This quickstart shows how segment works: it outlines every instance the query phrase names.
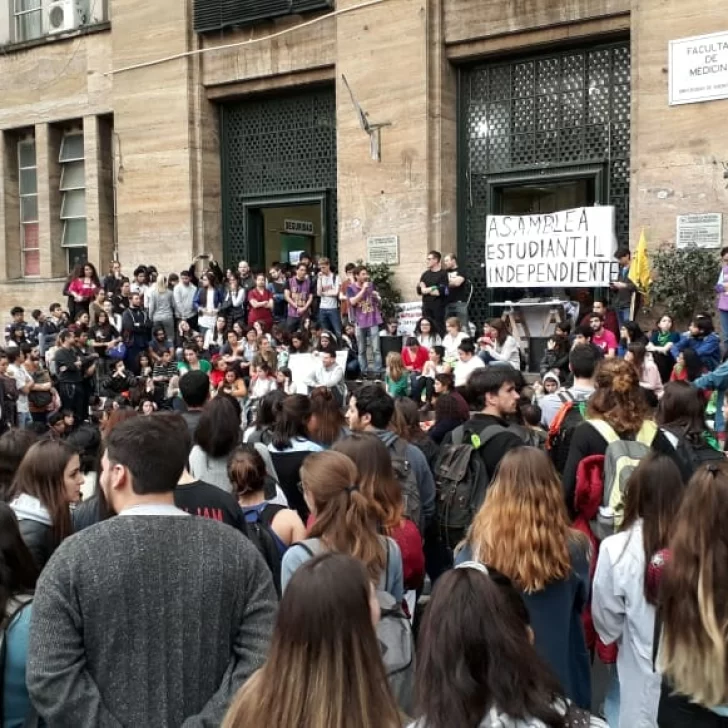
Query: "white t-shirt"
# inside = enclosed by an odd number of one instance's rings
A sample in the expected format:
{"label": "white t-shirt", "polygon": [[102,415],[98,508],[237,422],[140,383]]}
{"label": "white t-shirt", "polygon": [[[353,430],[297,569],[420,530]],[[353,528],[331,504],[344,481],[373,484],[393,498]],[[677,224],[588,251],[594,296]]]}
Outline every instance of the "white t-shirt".
{"label": "white t-shirt", "polygon": [[[320,273],[318,277],[317,290],[322,291],[320,297],[320,309],[327,310],[331,310],[338,309],[339,305],[339,301],[338,296],[341,283],[338,275],[332,273],[327,276]],[[323,291],[332,288],[336,291],[331,294],[325,294]]]}
{"label": "white t-shirt", "polygon": [[466,362],[460,361],[457,362],[454,368],[454,382],[456,387],[465,385],[471,373],[476,370],[485,367],[484,363],[477,355],[473,355],[470,360]]}
{"label": "white t-shirt", "polygon": [[23,388],[33,381],[32,377],[23,366],[15,364],[8,366],[7,372],[15,379],[18,392],[18,397],[16,405],[18,413],[29,413],[29,405],[28,396],[22,392]]}

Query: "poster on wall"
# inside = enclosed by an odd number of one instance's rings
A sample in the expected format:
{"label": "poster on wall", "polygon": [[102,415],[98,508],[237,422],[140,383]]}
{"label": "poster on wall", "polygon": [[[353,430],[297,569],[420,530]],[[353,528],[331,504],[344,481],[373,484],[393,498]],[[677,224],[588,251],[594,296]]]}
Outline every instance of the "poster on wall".
{"label": "poster on wall", "polygon": [[728,98],[728,30],[722,32],[673,40],[669,44],[669,105],[675,105],[703,102]]}
{"label": "poster on wall", "polygon": [[414,330],[417,323],[422,316],[422,304],[420,300],[416,302],[411,302],[396,304],[398,327],[397,334],[404,336],[410,336],[414,334]]}
{"label": "poster on wall", "polygon": [[529,215],[488,215],[486,222],[485,261],[487,287],[494,288],[585,287],[605,287],[618,276],[619,266],[614,257],[616,238],[614,231],[615,210],[611,205],[572,209],[558,212]]}

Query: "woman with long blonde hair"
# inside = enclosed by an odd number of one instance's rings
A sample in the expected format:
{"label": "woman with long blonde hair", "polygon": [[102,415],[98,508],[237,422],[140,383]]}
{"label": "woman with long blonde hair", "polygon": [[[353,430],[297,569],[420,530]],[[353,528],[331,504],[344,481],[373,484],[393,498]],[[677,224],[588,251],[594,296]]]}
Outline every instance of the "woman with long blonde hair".
{"label": "woman with long blonde hair", "polygon": [[463,547],[456,556],[456,562],[477,561],[507,576],[521,592],[529,612],[535,637],[535,647],[559,679],[567,697],[582,708],[587,709],[591,703],[590,662],[585,642],[581,616],[589,594],[589,544],[584,536],[570,527],[560,482],[549,458],[544,452],[530,447],[521,447],[510,451],[503,457],[480,510],[476,515]]}
{"label": "woman with long blonde hair", "polygon": [[706,727],[715,728],[728,725],[728,597],[728,463],[710,463],[697,471],[688,484],[670,544],[670,558],[661,580],[659,596],[662,635],[657,663],[665,678],[657,718],[660,728]]}
{"label": "woman with long blonde hair", "polygon": [[400,602],[404,594],[401,555],[398,547],[392,539],[379,535],[377,523],[372,513],[369,500],[361,490],[358,470],[351,458],[339,452],[328,451],[310,454],[300,467],[300,478],[304,499],[315,521],[309,530],[309,538],[290,547],[283,557],[281,582],[284,592],[294,572],[314,555],[326,551],[333,551],[353,556],[363,563],[372,581]]}
{"label": "woman with long blonde hair", "polygon": [[303,564],[290,581],[280,604],[268,659],[263,667],[253,674],[237,694],[222,724],[222,728],[242,728],[263,726],[270,728],[399,728],[401,724],[396,705],[388,687],[374,626],[379,620],[379,606],[367,571],[360,561],[341,554],[324,553]]}

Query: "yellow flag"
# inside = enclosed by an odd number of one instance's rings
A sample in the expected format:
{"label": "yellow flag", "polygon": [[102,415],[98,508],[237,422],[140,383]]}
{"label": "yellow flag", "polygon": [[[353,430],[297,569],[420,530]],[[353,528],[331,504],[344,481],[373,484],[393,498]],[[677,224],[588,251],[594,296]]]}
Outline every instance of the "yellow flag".
{"label": "yellow flag", "polygon": [[651,283],[651,274],[648,257],[646,237],[644,229],[642,229],[637,248],[632,258],[628,277],[642,293],[648,293]]}

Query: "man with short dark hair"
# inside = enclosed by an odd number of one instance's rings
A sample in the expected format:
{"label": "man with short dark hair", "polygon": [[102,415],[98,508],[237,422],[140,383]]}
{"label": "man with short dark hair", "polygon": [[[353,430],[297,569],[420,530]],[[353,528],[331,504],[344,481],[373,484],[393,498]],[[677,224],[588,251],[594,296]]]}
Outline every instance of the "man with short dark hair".
{"label": "man with short dark hair", "polygon": [[601,348],[597,347],[593,342],[594,331],[590,325],[588,326],[579,326],[574,329],[574,337],[572,345],[572,349],[582,345],[588,345],[592,350],[596,359],[599,360],[604,358],[604,354]]}
{"label": "man with short dark hair", "polygon": [[429,318],[434,321],[440,335],[444,335],[445,308],[448,285],[448,275],[441,267],[441,255],[438,251],[432,250],[427,255],[427,269],[422,275],[417,287],[418,294],[422,296],[422,316]]}
{"label": "man with short dark hair", "polygon": [[340,341],[342,330],[341,318],[339,312],[339,293],[341,282],[336,272],[332,271],[330,259],[322,256],[319,261],[320,270],[316,278],[316,294],[320,298],[319,311],[319,322],[324,329],[333,332]]}
{"label": "man with short dark hair", "polygon": [[401,448],[404,459],[410,464],[415,477],[420,498],[421,516],[421,523],[417,524],[423,534],[435,517],[435,488],[433,476],[426,458],[419,448],[409,443],[403,446],[397,435],[387,429],[394,414],[394,401],[379,384],[365,384],[350,398],[346,417],[349,428],[353,431],[373,432],[386,445],[391,455]]}
{"label": "man with short dark hair", "polygon": [[34,706],[49,725],[100,726],[219,726],[234,694],[266,658],[277,603],[270,571],[254,546],[234,529],[210,519],[193,517],[175,506],[174,491],[188,456],[187,443],[166,414],[124,420],[108,435],[99,482],[107,502],[117,516],[82,531],[60,545],[40,576],[34,598],[26,681]]}
{"label": "man with short dark hair", "polygon": [[[483,442],[482,448],[477,444],[478,450],[486,469],[489,478],[492,478],[499,463],[505,453],[511,449],[525,445],[522,439],[515,431],[508,431],[509,424],[506,418],[515,414],[519,398],[519,394],[516,387],[521,374],[510,367],[485,367],[473,372],[469,377],[467,387],[471,403],[478,410],[464,426],[464,441],[472,440],[474,444],[478,443],[487,427],[496,425],[504,429]],[[452,444],[452,432],[443,439],[443,445]]]}
{"label": "man with short dark hair", "polygon": [[607,358],[613,358],[616,354],[617,344],[617,340],[613,333],[607,330],[604,326],[604,319],[602,315],[593,312],[590,317],[590,326],[593,331],[592,339],[592,343],[602,351],[603,355]]}
{"label": "man with short dark hair", "polygon": [[356,267],[353,271],[354,282],[347,287],[347,298],[349,306],[349,318],[355,325],[358,354],[358,359],[362,376],[368,371],[367,351],[367,339],[372,347],[374,374],[380,376],[383,370],[379,329],[382,322],[381,307],[381,297],[370,280],[367,268],[362,265]]}
{"label": "man with short dark hair", "polygon": [[618,321],[620,326],[630,320],[631,316],[632,302],[632,296],[636,293],[637,289],[634,283],[629,277],[629,272],[631,264],[631,254],[628,247],[620,247],[615,253],[615,258],[619,264],[619,274],[617,280],[611,283],[611,289],[616,291],[617,295],[615,305]]}
{"label": "man with short dark hair", "polygon": [[286,324],[288,331],[292,332],[302,327],[304,321],[310,317],[310,312],[313,301],[312,285],[307,266],[301,261],[296,267],[296,275],[288,280],[284,293],[285,298],[288,304]]}
{"label": "man with short dark hair", "polygon": [[592,314],[597,314],[602,316],[604,321],[604,327],[615,335],[619,340],[619,323],[616,313],[606,305],[603,301],[595,300],[592,306],[592,311],[586,314],[581,321],[581,325],[586,326],[590,325],[590,318]]}
{"label": "man with short dark hair", "polygon": [[448,290],[446,298],[445,319],[456,316],[460,322],[461,330],[469,336],[468,304],[473,285],[459,268],[457,258],[453,252],[444,257],[443,265],[448,277]]}
{"label": "man with short dark hair", "polygon": [[181,397],[188,410],[181,414],[187,425],[190,434],[194,439],[194,434],[201,415],[202,409],[210,396],[210,383],[208,375],[204,372],[200,370],[191,370],[179,379],[179,388]]}
{"label": "man with short dark hair", "polygon": [[12,320],[5,328],[5,339],[6,345],[14,345],[18,346],[23,343],[33,343],[33,327],[26,323],[24,319],[24,309],[20,306],[14,306],[10,311]]}
{"label": "man with short dark hair", "polygon": [[540,403],[542,411],[542,424],[548,429],[563,404],[568,400],[579,402],[586,401],[593,393],[595,388],[594,381],[594,375],[598,359],[593,346],[587,343],[575,345],[569,355],[569,369],[573,377],[573,384],[569,388],[544,396]]}
{"label": "man with short dark hair", "polygon": [[128,369],[136,375],[140,375],[139,364],[139,355],[146,352],[150,337],[150,323],[148,315],[142,307],[142,295],[138,293],[132,293],[129,307],[122,315],[122,329],[121,334],[127,349],[125,357],[125,363]]}
{"label": "man with short dark hair", "polygon": [[194,303],[195,296],[197,292],[197,287],[192,283],[189,270],[183,270],[180,274],[180,280],[174,287],[173,292],[173,296],[175,315],[177,321],[186,321],[192,330],[197,330],[198,318]]}

